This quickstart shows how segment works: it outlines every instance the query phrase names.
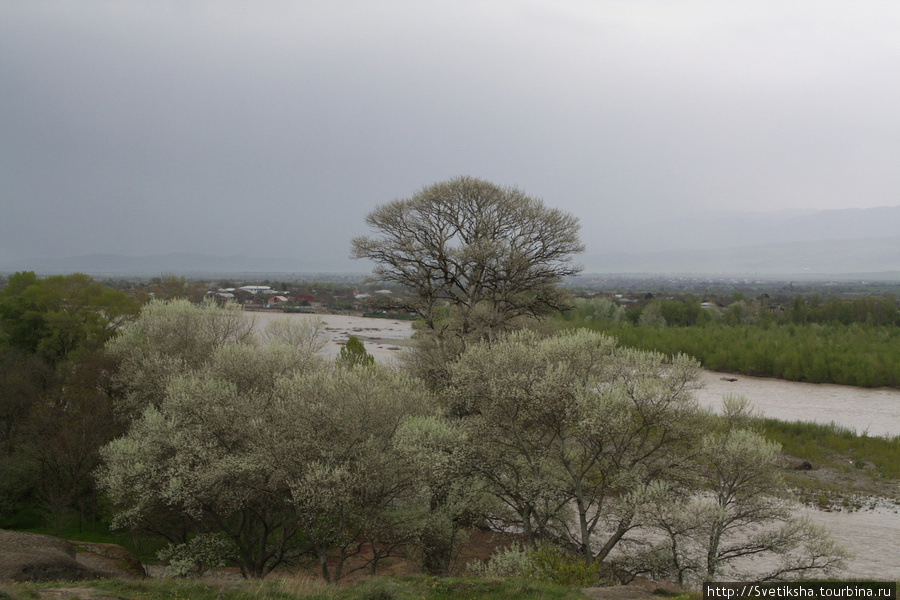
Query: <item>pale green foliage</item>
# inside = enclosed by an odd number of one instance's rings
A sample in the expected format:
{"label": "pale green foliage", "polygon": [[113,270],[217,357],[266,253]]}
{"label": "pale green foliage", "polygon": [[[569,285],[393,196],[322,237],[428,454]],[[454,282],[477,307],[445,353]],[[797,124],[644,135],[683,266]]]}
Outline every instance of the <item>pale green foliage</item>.
{"label": "pale green foliage", "polygon": [[512,577],[529,578],[535,570],[534,558],[532,549],[516,543],[495,551],[487,562],[483,563],[478,562],[466,564],[468,570],[483,576],[501,578]]}
{"label": "pale green foliage", "polygon": [[208,567],[226,566],[226,559],[234,553],[233,543],[228,538],[221,534],[198,534],[185,544],[171,544],[157,553],[157,558],[167,565],[166,570],[168,575],[182,577],[190,575],[201,575]]}
{"label": "pale green foliage", "polygon": [[325,335],[325,322],[319,317],[286,317],[272,320],[267,323],[261,337],[266,342],[278,342],[313,353],[317,353],[323,349],[327,342]]}
{"label": "pale green foliage", "polygon": [[[685,457],[693,447],[706,414],[698,408],[694,394],[699,366],[687,357],[667,358],[658,354],[616,349],[614,339],[586,330],[574,330],[544,339],[531,332],[516,332],[492,344],[475,345],[466,350],[451,370],[451,383],[444,395],[449,413],[458,417],[455,425],[466,431],[473,472],[486,481],[490,492],[516,516],[509,524],[523,528],[527,540],[563,537],[578,546],[586,564],[606,556],[626,532],[637,526],[647,486],[660,479],[689,477]],[[597,541],[600,531],[612,532]]]}
{"label": "pale green foliage", "polygon": [[144,306],[138,318],[121,329],[121,333],[106,346],[109,353],[120,361],[120,370],[115,380],[124,392],[124,399],[119,407],[120,412],[128,418],[138,415],[148,404],[158,405],[162,400],[168,379],[205,365],[217,348],[228,345],[256,343],[253,318],[243,312],[240,306],[232,304],[219,305],[210,299],[196,306],[185,299],[166,301],[154,300]]}
{"label": "pale green foliage", "polygon": [[644,307],[639,316],[638,325],[642,327],[660,328],[664,328],[667,324],[662,312],[661,306],[654,302],[653,302]]}
{"label": "pale green foliage", "polygon": [[[705,434],[699,446],[697,460],[702,476],[697,487],[656,489],[650,511],[652,524],[665,533],[668,539],[630,562],[630,568],[686,583],[720,579],[739,580],[747,578],[762,580],[831,575],[843,568],[847,554],[828,536],[826,531],[806,519],[793,517],[794,507],[790,501],[779,468],[780,446],[744,426],[749,424],[753,414],[747,401],[740,397],[725,399],[725,415],[720,421],[720,427]],[[746,559],[759,556],[777,557],[768,568],[752,570]]]}
{"label": "pale green foliage", "polygon": [[596,585],[599,579],[600,563],[596,562],[588,564],[578,555],[566,551],[556,544],[542,543],[532,550],[532,558],[534,565],[533,579],[540,581],[562,585],[583,587]]}
{"label": "pale green foliage", "polygon": [[603,322],[621,322],[625,317],[625,308],[608,298],[575,298],[575,313],[586,321]]}
{"label": "pale green foliage", "polygon": [[468,569],[478,574],[490,577],[515,577],[560,585],[584,587],[596,585],[600,577],[600,563],[586,564],[581,557],[565,551],[556,545],[543,542],[534,547],[524,547],[518,544],[513,544],[494,553],[487,563],[469,564]]}
{"label": "pale green foliage", "polygon": [[761,320],[762,310],[757,300],[737,300],[728,306],[724,312],[724,318],[727,323],[734,325],[751,325],[756,324]]}
{"label": "pale green foliage", "polygon": [[413,297],[405,308],[419,315],[434,334],[444,335],[443,324],[439,323],[443,305],[449,303],[454,324],[451,333],[490,339],[509,328],[512,320],[522,317],[541,316],[568,304],[568,297],[556,287],[564,277],[577,273],[581,268],[571,263],[571,256],[585,249],[578,237],[579,223],[574,216],[545,206],[543,202],[514,188],[505,188],[472,177],[458,177],[423,189],[409,199],[395,201],[377,207],[365,219],[376,235],[355,238],[352,242],[352,257],[372,260],[376,265],[374,273],[376,279],[397,283],[412,291]]}

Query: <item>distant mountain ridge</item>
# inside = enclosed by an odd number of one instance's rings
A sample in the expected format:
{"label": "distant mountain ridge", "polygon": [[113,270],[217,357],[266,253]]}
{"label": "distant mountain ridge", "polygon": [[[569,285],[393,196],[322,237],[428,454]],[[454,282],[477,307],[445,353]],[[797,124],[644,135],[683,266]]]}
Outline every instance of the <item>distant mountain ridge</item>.
{"label": "distant mountain ridge", "polygon": [[[785,211],[761,213],[712,211],[688,214],[684,213],[643,215],[634,224],[617,218],[605,219],[582,231],[582,236],[592,252],[575,259],[585,265],[585,273],[698,273],[776,275],[811,275],[900,273],[900,209],[900,205],[889,207],[811,211]],[[82,272],[98,276],[154,276],[166,273],[196,277],[274,274],[363,274],[369,272],[370,263],[337,256],[323,260],[281,257],[213,256],[197,253],[168,253],[149,256],[132,257],[113,254],[100,254],[50,259],[0,260],[0,273],[30,270],[42,274]]]}
{"label": "distant mountain ridge", "polygon": [[615,222],[611,223],[603,238],[587,241],[593,252],[580,258],[586,273],[667,273],[788,275],[885,274],[893,280],[900,277],[900,206],[860,209],[822,210],[818,211],[736,212],[713,211],[701,213],[666,215],[645,215],[640,227]]}
{"label": "distant mountain ridge", "polygon": [[328,268],[334,266],[301,259],[236,256],[225,257],[191,253],[171,253],[136,257],[111,254],[97,254],[51,259],[14,260],[0,262],[0,272],[33,271],[39,274],[50,274],[80,272],[98,276],[131,275],[143,275],[154,276],[165,274],[206,276],[211,275],[231,275],[239,273],[276,273],[293,274],[330,272],[347,270]]}
{"label": "distant mountain ridge", "polygon": [[806,241],[731,248],[713,248],[644,253],[607,253],[584,256],[585,273],[628,273],[731,274],[753,274],[761,276],[786,275],[845,275],[858,274],[895,280],[900,278],[900,236],[843,240]]}
{"label": "distant mountain ridge", "polygon": [[748,247],[761,245],[832,240],[856,240],[870,238],[886,238],[900,235],[900,205],[889,207],[813,211],[800,214],[785,211],[767,212],[738,212],[712,211],[697,213],[653,214],[642,215],[640,222],[632,225],[611,221],[594,244],[602,253],[617,252],[640,253],[675,250]]}

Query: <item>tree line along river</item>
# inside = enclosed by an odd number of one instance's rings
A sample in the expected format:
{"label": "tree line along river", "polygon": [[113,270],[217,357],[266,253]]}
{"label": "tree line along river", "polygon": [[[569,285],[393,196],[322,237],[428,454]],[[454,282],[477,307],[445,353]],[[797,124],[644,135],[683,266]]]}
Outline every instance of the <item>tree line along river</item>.
{"label": "tree line along river", "polygon": [[[843,385],[802,383],[768,378],[737,376],[703,370],[698,398],[702,404],[716,408],[721,406],[724,395],[742,395],[767,417],[788,421],[831,422],[873,436],[900,436],[900,390],[863,388]],[[900,579],[900,515],[896,506],[850,512],[827,512],[811,508],[802,509],[817,523],[827,526],[838,541],[856,555],[849,562],[847,577],[894,580]],[[328,344],[323,351],[335,356],[341,344],[352,334],[365,341],[367,351],[373,354],[379,362],[388,362],[398,355],[398,347],[413,334],[412,322],[336,315],[315,315],[272,313],[256,313],[261,327],[270,319],[285,316],[292,318],[321,318],[325,323]]]}

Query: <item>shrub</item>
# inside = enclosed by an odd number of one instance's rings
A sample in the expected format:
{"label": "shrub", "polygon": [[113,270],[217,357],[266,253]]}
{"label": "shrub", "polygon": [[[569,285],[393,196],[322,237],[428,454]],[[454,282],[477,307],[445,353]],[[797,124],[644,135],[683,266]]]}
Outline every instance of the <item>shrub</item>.
{"label": "shrub", "polygon": [[585,587],[596,583],[599,579],[600,563],[586,564],[582,558],[554,544],[543,542],[532,548],[525,548],[517,544],[496,552],[485,565],[468,565],[469,569],[489,577],[515,577],[560,585]]}
{"label": "shrub", "polygon": [[186,543],[177,545],[171,544],[159,551],[157,555],[160,561],[168,563],[167,569],[168,575],[183,577],[191,575],[200,575],[208,568],[214,566],[224,566],[226,558],[234,552],[234,544],[222,534],[199,534]]}

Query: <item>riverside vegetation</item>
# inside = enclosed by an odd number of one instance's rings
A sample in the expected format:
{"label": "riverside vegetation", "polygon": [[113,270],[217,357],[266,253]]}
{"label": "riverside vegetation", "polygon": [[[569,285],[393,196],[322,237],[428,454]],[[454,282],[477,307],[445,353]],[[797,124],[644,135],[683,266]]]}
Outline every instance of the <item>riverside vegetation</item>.
{"label": "riverside vegetation", "polygon": [[[354,359],[329,367],[309,351],[272,340],[262,346],[250,334],[247,315],[231,308],[172,301],[152,303],[106,347],[119,368],[113,384],[118,415],[131,423],[128,435],[104,446],[101,481],[122,526],[172,540],[165,553],[173,572],[187,573],[225,561],[241,566],[248,575],[318,554],[325,578],[341,578],[340,566],[350,569],[359,540],[369,538],[385,555],[370,554],[361,564],[374,570],[393,553],[417,554],[432,546],[433,556],[420,555],[423,564],[445,570],[462,524],[526,527],[525,544],[547,539],[564,553],[549,571],[534,570],[540,554],[501,555],[484,567],[490,575],[518,574],[547,582],[430,579],[429,597],[501,596],[508,594],[567,597],[552,582],[585,584],[607,578],[595,553],[582,543],[580,555],[566,550],[597,529],[598,515],[618,528],[603,546],[613,548],[628,530],[668,523],[671,515],[653,514],[705,480],[682,461],[706,461],[727,473],[760,466],[759,478],[728,505],[740,512],[763,486],[776,493],[780,484],[774,461],[776,448],[741,426],[741,406],[735,406],[730,418],[698,438],[699,422],[713,422],[691,402],[689,391],[696,367],[690,361],[631,351],[616,352],[613,340],[585,331],[550,337],[526,331],[467,349],[450,370],[452,386],[432,397],[421,388],[412,403],[400,402],[411,382]],[[203,585],[182,583],[132,584],[100,584],[100,589],[135,597],[160,593],[204,597]],[[421,580],[388,580],[355,588],[364,597],[398,597],[423,587]],[[771,506],[752,506],[788,526],[793,539],[800,530],[817,540],[821,533],[791,519],[775,497]],[[618,568],[667,570],[668,560],[654,554],[650,563],[637,552]],[[277,597],[283,589],[265,583],[248,589],[257,597]],[[683,506],[682,513],[705,519],[705,508]],[[710,449],[693,456],[688,451],[698,442]],[[571,499],[581,508],[571,515],[564,509]],[[303,335],[285,335],[284,339],[305,340]],[[581,524],[569,531],[572,516]],[[510,487],[511,474],[522,482]],[[724,568],[727,555],[713,568]]]}
{"label": "riverside vegetation", "polygon": [[[383,369],[355,342],[334,362],[317,355],[317,339],[297,321],[279,323],[260,336],[240,307],[170,297],[137,306],[81,275],[41,280],[28,273],[15,274],[0,295],[0,321],[4,376],[11,382],[0,397],[0,526],[61,532],[73,524],[81,536],[110,529],[140,543],[140,553],[165,562],[172,575],[195,575],[226,564],[257,580],[277,570],[314,567],[323,581],[336,582],[362,572],[373,576],[401,557],[430,576],[369,582],[359,597],[575,596],[551,584],[583,585],[631,580],[639,574],[689,585],[710,578],[784,578],[826,575],[839,571],[846,555],[821,528],[793,515],[778,445],[741,399],[729,399],[721,418],[699,407],[693,395],[700,364],[686,355],[628,348],[609,335],[583,328],[557,332],[550,317],[570,302],[558,282],[575,271],[569,256],[581,250],[575,219],[519,192],[460,177],[378,209],[368,219],[376,235],[354,240],[354,252],[379,264],[378,275],[403,282],[412,294],[404,307],[421,316],[423,325],[402,369]],[[521,544],[470,568],[489,579],[446,580],[468,531],[519,531]],[[101,584],[134,588],[123,596],[140,597],[142,586],[197,598],[208,592],[177,582]],[[235,593],[278,598],[284,584],[260,582]],[[739,558],[768,554],[776,559],[765,572],[748,573]],[[644,330],[658,307],[635,317]],[[896,452],[896,448],[874,445],[863,453]],[[582,303],[571,319],[589,322]],[[345,592],[330,589],[312,596],[339,597]]]}
{"label": "riverside vegetation", "polygon": [[575,309],[559,316],[568,327],[586,327],[615,336],[622,345],[673,354],[684,353],[697,358],[706,369],[816,383],[831,383],[869,387],[900,387],[900,311],[894,297],[868,297],[849,300],[794,297],[789,303],[772,306],[765,298],[748,300],[738,295],[721,306],[688,296],[680,300],[650,299],[627,309],[608,298],[577,299]]}

